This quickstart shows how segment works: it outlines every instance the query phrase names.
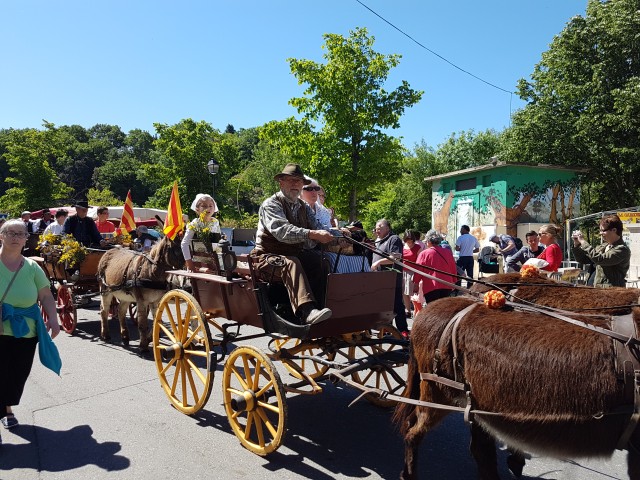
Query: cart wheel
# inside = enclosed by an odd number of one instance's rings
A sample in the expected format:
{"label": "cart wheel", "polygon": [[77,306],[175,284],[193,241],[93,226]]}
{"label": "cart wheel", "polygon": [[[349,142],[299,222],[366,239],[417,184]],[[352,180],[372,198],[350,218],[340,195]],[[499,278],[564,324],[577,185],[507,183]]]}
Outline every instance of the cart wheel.
{"label": "cart wheel", "polygon": [[72,334],[76,327],[77,323],[77,310],[73,302],[73,296],[68,286],[64,285],[59,285],[57,291],[57,296],[56,301],[59,320],[63,330],[69,334]]}
{"label": "cart wheel", "polygon": [[210,395],[216,366],[215,354],[212,349],[212,341],[203,311],[193,296],[181,290],[175,289],[165,294],[160,301],[153,324],[153,349],[155,362],[161,385],[174,407],[183,413],[190,415],[195,413],[204,407]]}
{"label": "cart wheel", "polygon": [[223,399],[225,408],[231,427],[243,446],[254,453],[264,456],[275,451],[281,444],[286,433],[287,413],[286,398],[280,377],[271,360],[258,349],[252,346],[242,346],[237,348],[230,354],[223,371]]}
{"label": "cart wheel", "polygon": [[[406,364],[401,362],[389,365],[385,364],[374,365],[370,370],[359,371],[352,374],[352,380],[362,385],[373,387],[398,395],[403,395],[406,388],[406,372],[400,369],[406,369]],[[358,359],[380,354],[391,351],[403,351],[403,346],[394,344],[368,345],[355,344],[349,347],[348,358],[351,363]],[[375,333],[365,332],[363,338],[370,338],[374,336],[381,339],[387,336],[397,339],[403,338],[400,332],[394,327],[387,324]],[[366,394],[365,398],[374,405],[385,408],[394,407],[397,402],[385,398],[381,398],[375,394]]]}
{"label": "cart wheel", "polygon": [[[291,351],[292,355],[297,355],[299,354],[308,356],[319,355],[324,351],[322,349],[314,346],[306,346],[299,347],[302,341],[297,338],[288,338],[274,339],[274,346],[276,351],[283,349],[287,349]],[[319,378],[327,372],[330,367],[321,363],[318,363],[308,359],[302,359],[298,360],[289,360],[304,371],[313,379]],[[298,379],[303,379],[302,375],[294,368],[290,366],[287,362],[281,362],[292,376]],[[335,352],[329,352],[326,356],[326,360],[333,361],[335,358]]]}
{"label": "cart wheel", "polygon": [[134,302],[129,304],[129,315],[132,322],[136,325],[138,324],[137,315],[137,304]]}

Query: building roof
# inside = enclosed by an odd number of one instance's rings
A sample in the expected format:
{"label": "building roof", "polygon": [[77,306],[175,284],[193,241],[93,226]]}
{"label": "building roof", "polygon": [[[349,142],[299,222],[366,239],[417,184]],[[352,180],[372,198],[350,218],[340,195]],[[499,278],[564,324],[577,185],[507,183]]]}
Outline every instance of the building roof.
{"label": "building roof", "polygon": [[560,170],[575,172],[587,172],[589,169],[577,167],[568,167],[546,164],[514,163],[509,163],[502,161],[494,160],[490,163],[475,167],[459,170],[425,178],[425,181],[432,181],[472,173],[507,167],[526,167],[539,169]]}

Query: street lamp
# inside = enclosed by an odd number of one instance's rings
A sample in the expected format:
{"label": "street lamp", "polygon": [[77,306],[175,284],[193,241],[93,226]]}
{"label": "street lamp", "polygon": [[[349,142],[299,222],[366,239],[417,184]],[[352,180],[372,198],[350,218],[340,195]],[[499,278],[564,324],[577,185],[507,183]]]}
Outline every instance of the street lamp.
{"label": "street lamp", "polygon": [[215,178],[219,171],[219,164],[215,159],[211,159],[207,164],[207,168],[209,172],[212,177],[213,182],[212,191],[212,198],[214,198],[215,190]]}

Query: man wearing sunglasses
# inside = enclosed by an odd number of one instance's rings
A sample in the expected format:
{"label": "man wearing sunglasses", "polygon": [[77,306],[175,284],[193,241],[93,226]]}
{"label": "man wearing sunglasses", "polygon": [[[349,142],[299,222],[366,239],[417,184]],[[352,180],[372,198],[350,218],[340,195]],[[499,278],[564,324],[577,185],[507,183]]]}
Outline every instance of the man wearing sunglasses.
{"label": "man wearing sunglasses", "polygon": [[[256,238],[256,247],[251,253],[254,267],[264,281],[281,280],[286,287],[293,313],[305,324],[319,323],[331,317],[332,313],[329,308],[322,308],[326,274],[321,255],[314,248],[317,243],[328,243],[334,240],[333,235],[324,229],[317,221],[314,212],[300,197],[303,187],[312,184],[304,175],[299,165],[289,163],[274,179],[279,182],[280,190],[263,202],[259,210],[259,220]],[[275,255],[279,256],[278,262],[273,261]]]}
{"label": "man wearing sunglasses", "polygon": [[316,180],[305,175],[305,179],[310,181],[311,183],[302,187],[302,192],[300,197],[306,202],[314,213],[317,221],[325,230],[331,230],[331,212],[325,207],[322,204],[319,200],[319,196],[321,189]]}

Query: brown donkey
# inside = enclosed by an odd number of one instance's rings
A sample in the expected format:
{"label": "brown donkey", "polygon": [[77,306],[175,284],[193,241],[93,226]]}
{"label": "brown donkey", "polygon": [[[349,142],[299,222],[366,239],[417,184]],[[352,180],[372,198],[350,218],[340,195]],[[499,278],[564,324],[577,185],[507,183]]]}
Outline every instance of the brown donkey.
{"label": "brown donkey", "polygon": [[[616,449],[629,422],[634,401],[628,394],[616,371],[613,343],[621,343],[603,334],[589,330],[541,313],[519,311],[511,308],[491,309],[471,298],[459,297],[437,300],[419,313],[413,325],[406,395],[426,402],[464,407],[471,402],[471,451],[483,480],[498,480],[495,439],[504,442],[512,452],[529,452],[542,455],[565,458],[608,456]],[[405,441],[405,461],[401,479],[417,479],[417,449],[424,435],[438,424],[450,411],[437,408],[399,403],[394,416]],[[610,305],[624,305],[616,295],[627,296],[626,305],[636,304],[640,291],[627,289],[573,289],[571,294],[565,291],[561,308],[570,309],[574,293],[585,291],[589,294],[578,302],[581,307]],[[640,430],[635,429],[622,447],[628,450],[628,473],[631,480],[640,480]],[[607,329],[611,326],[607,317],[573,316],[590,324]],[[421,381],[421,374],[435,374],[463,385],[463,390],[431,379]],[[516,455],[510,468],[518,475],[524,463],[521,456]],[[452,328],[451,320],[468,306],[471,310]],[[536,279],[546,293],[553,291],[554,287]],[[638,326],[640,309],[633,308],[633,322]],[[514,276],[509,279],[517,284],[520,280]]]}
{"label": "brown donkey", "polygon": [[166,271],[183,268],[185,263],[180,247],[179,238],[173,241],[166,237],[156,243],[148,254],[143,254],[127,249],[113,249],[106,252],[102,257],[98,266],[98,277],[100,285],[101,301],[101,340],[110,341],[110,334],[108,324],[109,308],[114,297],[118,300],[118,315],[122,340],[125,345],[129,345],[129,336],[126,324],[126,314],[129,304],[135,302],[137,306],[137,321],[140,338],[139,347],[141,351],[147,351],[150,340],[148,325],[148,310],[154,311],[167,288]]}

